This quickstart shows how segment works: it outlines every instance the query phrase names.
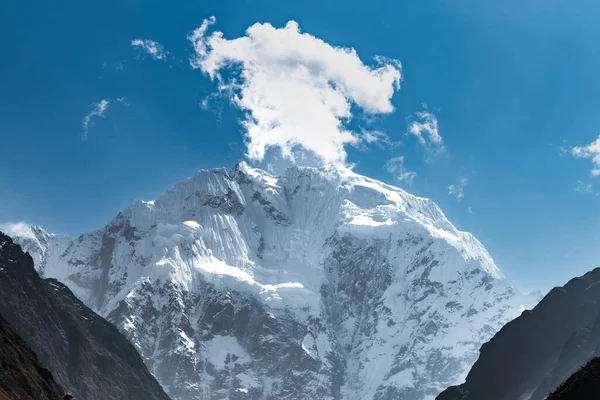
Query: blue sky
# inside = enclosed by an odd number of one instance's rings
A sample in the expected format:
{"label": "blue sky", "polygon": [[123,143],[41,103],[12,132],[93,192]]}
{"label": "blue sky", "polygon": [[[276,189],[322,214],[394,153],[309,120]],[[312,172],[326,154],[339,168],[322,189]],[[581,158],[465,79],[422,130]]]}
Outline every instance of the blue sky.
{"label": "blue sky", "polygon": [[[356,171],[402,187],[415,194],[434,199],[458,228],[473,232],[489,250],[498,265],[517,286],[526,289],[547,289],[600,264],[599,227],[600,178],[591,174],[599,146],[585,147],[595,141],[600,131],[600,49],[600,27],[594,19],[600,7],[592,1],[510,0],[496,4],[481,1],[361,2],[352,0],[343,2],[219,1],[210,2],[66,1],[57,4],[13,2],[3,5],[0,20],[3,54],[0,64],[0,145],[5,173],[0,174],[0,221],[25,221],[39,224],[51,231],[74,235],[100,227],[134,199],[152,199],[171,184],[201,168],[232,165],[245,156],[243,112],[224,95],[216,97],[217,83],[200,70],[191,68],[189,60],[196,53],[188,38],[210,15],[217,18],[210,31],[220,31],[229,41],[241,37],[254,23],[268,23],[282,29],[290,19],[298,23],[301,30],[331,45],[353,48],[364,63],[374,69],[377,54],[402,63],[402,83],[390,99],[394,112],[379,112],[372,118],[353,107],[351,129],[385,133],[389,141],[345,147],[346,162],[355,164]],[[165,47],[163,56],[151,55],[131,42],[137,39],[149,39]],[[409,129],[415,121],[425,145]],[[86,115],[90,115],[86,141],[82,124]],[[440,137],[441,143],[434,143],[427,126]],[[101,100],[109,102],[105,110],[99,109]],[[207,108],[200,105],[210,95]],[[404,157],[401,171],[398,157]]]}

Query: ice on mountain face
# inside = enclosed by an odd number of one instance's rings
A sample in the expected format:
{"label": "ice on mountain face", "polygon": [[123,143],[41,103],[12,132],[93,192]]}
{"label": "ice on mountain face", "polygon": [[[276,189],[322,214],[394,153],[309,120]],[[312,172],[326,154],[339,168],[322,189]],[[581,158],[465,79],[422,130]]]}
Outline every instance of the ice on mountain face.
{"label": "ice on mountain face", "polygon": [[241,163],[230,169],[203,170],[171,187],[153,202],[136,201],[101,229],[66,242],[50,235],[40,254],[43,273],[67,284],[82,300],[118,326],[134,344],[160,382],[174,399],[393,399],[418,400],[431,399],[447,386],[460,382],[478,355],[479,346],[517,313],[524,302],[499,271],[483,246],[470,234],[458,231],[431,200],[415,197],[402,190],[339,168],[291,168],[279,177]]}

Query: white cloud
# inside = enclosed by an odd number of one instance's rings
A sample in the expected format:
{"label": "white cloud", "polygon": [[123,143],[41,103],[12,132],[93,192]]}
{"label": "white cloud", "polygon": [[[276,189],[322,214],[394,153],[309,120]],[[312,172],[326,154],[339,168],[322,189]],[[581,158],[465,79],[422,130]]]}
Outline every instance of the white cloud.
{"label": "white cloud", "polygon": [[589,173],[593,176],[600,176],[600,134],[597,139],[591,143],[585,146],[576,146],[571,149],[571,154],[576,157],[581,158],[592,159],[593,167]]}
{"label": "white cloud", "polygon": [[119,60],[113,64],[113,69],[116,71],[122,71],[124,70],[125,60]]}
{"label": "white cloud", "polygon": [[404,165],[404,161],[405,161],[403,156],[391,158],[386,164],[387,171],[394,175],[395,179],[400,182],[404,182],[408,185],[412,185],[413,182],[416,176],[416,172],[407,170]]}
{"label": "white cloud", "polygon": [[[123,71],[126,61],[124,60],[121,60],[114,62],[111,66],[112,69],[119,72]],[[109,66],[108,62],[106,61],[105,60],[101,66],[101,67],[102,70],[106,70]]]}
{"label": "white cloud", "polygon": [[453,184],[448,186],[448,194],[456,196],[457,200],[460,201],[465,196],[464,191],[465,186],[469,183],[467,178],[461,178],[457,184]]}
{"label": "white cloud", "polygon": [[593,185],[590,183],[585,184],[583,181],[579,180],[578,179],[576,188],[574,189],[579,193],[583,193],[581,194],[587,193],[591,193],[593,189]]}
{"label": "white cloud", "polygon": [[592,195],[596,197],[600,196],[600,191],[597,190],[592,183],[585,183],[581,180],[578,180],[575,189],[575,191],[583,195]]}
{"label": "white cloud", "polygon": [[15,223],[0,223],[0,231],[10,236],[18,236],[24,238],[35,239],[35,235],[31,229],[30,225],[24,222],[17,222]]}
{"label": "white cloud", "polygon": [[563,156],[564,155],[571,153],[571,149],[565,145],[564,144],[559,147],[559,155]]}
{"label": "white cloud", "polygon": [[88,135],[89,128],[93,126],[95,117],[104,117],[104,114],[109,104],[108,100],[103,99],[100,102],[92,104],[93,108],[82,120],[83,132],[82,138],[83,140],[87,139]]}
{"label": "white cloud", "polygon": [[351,131],[346,125],[353,116],[351,110],[352,105],[362,109],[368,115],[393,112],[394,108],[390,101],[395,90],[399,89],[401,71],[400,62],[380,57],[376,58],[376,66],[364,65],[354,49],[335,47],[307,33],[301,33],[297,22],[289,21],[284,28],[276,28],[269,24],[255,24],[248,28],[245,36],[230,40],[224,38],[221,32],[206,33],[215,20],[212,16],[189,36],[196,54],[190,61],[191,66],[207,73],[210,78],[218,81],[220,92],[228,95],[234,104],[247,113],[243,123],[246,133],[249,159],[262,160],[268,147],[279,147],[285,157],[292,158],[292,148],[299,145],[317,155],[326,163],[344,162],[346,156],[345,145],[373,141],[378,136],[374,133],[370,136]]}
{"label": "white cloud", "polygon": [[166,50],[164,46],[157,42],[150,39],[136,39],[131,41],[131,45],[135,48],[145,52],[149,55],[155,60],[159,60],[166,61],[170,53]]}
{"label": "white cloud", "polygon": [[357,137],[357,141],[351,144],[354,147],[360,150],[367,150],[370,145],[375,145],[382,149],[390,148],[395,145],[390,139],[388,135],[384,132],[375,130],[369,130],[361,129],[360,133]]}
{"label": "white cloud", "polygon": [[427,110],[427,105],[423,104],[423,111],[414,113],[409,119],[408,134],[415,136],[421,145],[434,152],[443,152],[445,148],[442,137],[439,132],[438,120],[435,114],[432,113]]}
{"label": "white cloud", "polygon": [[391,143],[389,138],[387,134],[383,132],[379,131],[366,131],[366,130],[362,132],[361,138],[366,144],[379,143],[385,145],[390,145]]}
{"label": "white cloud", "polygon": [[130,107],[131,105],[131,104],[127,102],[127,98],[125,97],[118,97],[117,100],[118,103],[126,107]]}

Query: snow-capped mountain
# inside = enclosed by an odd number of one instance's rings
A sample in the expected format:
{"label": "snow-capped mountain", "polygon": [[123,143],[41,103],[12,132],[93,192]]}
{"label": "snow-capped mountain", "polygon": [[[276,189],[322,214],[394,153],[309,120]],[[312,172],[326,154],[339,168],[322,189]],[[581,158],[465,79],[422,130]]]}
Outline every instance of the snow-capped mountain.
{"label": "snow-capped mountain", "polygon": [[70,241],[35,228],[23,246],[39,258],[39,272],[67,284],[82,301],[115,324],[133,342],[151,370],[173,399],[274,399],[417,400],[432,399],[447,386],[461,382],[478,356],[478,348],[508,321],[517,316],[524,300],[503,276],[482,244],[470,234],[457,230],[433,202],[344,169],[292,167],[278,178],[241,162],[228,171],[224,169],[203,170],[169,188],[156,201],[135,201],[103,228]]}

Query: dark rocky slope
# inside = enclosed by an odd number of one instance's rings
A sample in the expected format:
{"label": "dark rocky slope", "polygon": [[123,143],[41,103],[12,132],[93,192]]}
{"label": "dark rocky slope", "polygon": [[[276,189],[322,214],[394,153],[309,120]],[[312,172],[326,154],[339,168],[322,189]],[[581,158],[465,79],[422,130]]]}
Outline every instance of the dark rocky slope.
{"label": "dark rocky slope", "polygon": [[55,400],[62,399],[63,393],[62,389],[54,380],[51,373],[41,365],[35,354],[12,327],[0,315],[0,400],[12,400],[16,399],[25,400]]}
{"label": "dark rocky slope", "polygon": [[74,393],[76,398],[88,400],[122,399],[135,400],[168,400],[168,397],[147,369],[137,351],[115,327],[96,314],[77,299],[67,287],[53,279],[43,280],[34,269],[32,258],[7,236],[0,232],[0,312],[37,355],[42,365],[51,371],[58,383]]}
{"label": "dark rocky slope", "polygon": [[449,388],[436,398],[440,400],[542,400],[570,376],[593,357],[600,355],[600,267],[580,277],[574,278],[562,287],[555,287],[532,311],[526,311],[519,317],[506,325],[488,342],[481,347],[479,358],[469,373],[464,384]]}
{"label": "dark rocky slope", "polygon": [[600,399],[600,358],[596,357],[574,374],[546,399],[548,400],[595,400]]}

